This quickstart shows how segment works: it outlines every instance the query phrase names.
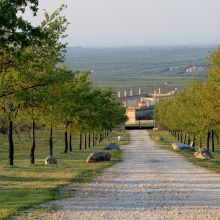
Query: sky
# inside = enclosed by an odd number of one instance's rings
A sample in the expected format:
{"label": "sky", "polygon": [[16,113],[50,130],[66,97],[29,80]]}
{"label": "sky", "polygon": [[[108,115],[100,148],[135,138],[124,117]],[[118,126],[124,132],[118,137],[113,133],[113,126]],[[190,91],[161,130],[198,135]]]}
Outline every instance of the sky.
{"label": "sky", "polygon": [[[33,22],[38,23],[43,17],[42,9],[46,9],[49,13],[53,11],[63,3],[69,7],[63,12],[70,23],[67,33],[68,35],[67,41],[70,46],[95,47],[110,47],[133,46],[158,46],[195,45],[220,44],[220,30],[219,26],[220,16],[219,12],[220,4],[220,0],[39,0],[40,4],[40,8],[38,18],[35,18]],[[30,21],[32,16],[27,15]]]}

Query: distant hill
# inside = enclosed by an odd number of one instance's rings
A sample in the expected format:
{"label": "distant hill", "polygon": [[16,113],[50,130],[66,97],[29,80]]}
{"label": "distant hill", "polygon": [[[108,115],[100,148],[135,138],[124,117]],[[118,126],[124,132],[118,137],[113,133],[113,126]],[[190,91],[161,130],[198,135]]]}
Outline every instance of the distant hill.
{"label": "distant hill", "polygon": [[[167,91],[174,88],[182,88],[191,81],[192,77],[198,78],[199,80],[203,80],[207,76],[208,56],[214,49],[214,47],[206,47],[142,47],[108,48],[89,48],[71,47],[67,48],[66,63],[74,70],[87,70],[92,72],[91,76],[92,82],[96,85],[103,87],[110,86],[117,90],[121,90],[133,88],[137,89],[141,88],[146,91],[151,91],[160,88]],[[187,68],[196,66],[195,71],[187,72]]]}

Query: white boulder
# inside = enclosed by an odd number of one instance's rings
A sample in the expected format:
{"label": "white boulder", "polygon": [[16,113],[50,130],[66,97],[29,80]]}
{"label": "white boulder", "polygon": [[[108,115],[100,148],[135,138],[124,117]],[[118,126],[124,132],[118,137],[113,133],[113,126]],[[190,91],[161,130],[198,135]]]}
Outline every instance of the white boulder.
{"label": "white boulder", "polygon": [[122,136],[118,136],[118,141],[124,141],[125,139],[126,138]]}
{"label": "white boulder", "polygon": [[194,147],[191,146],[187,144],[179,143],[173,143],[172,145],[173,149],[177,149],[184,150],[185,149],[194,150]]}

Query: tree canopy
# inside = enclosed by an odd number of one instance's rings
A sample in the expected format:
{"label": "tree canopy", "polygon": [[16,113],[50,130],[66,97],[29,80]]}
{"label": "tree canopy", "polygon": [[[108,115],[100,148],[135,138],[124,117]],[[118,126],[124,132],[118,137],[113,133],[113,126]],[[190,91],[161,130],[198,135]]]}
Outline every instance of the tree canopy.
{"label": "tree canopy", "polygon": [[[220,94],[220,46],[211,55],[209,59],[209,66],[208,77],[205,82],[199,82],[195,81],[190,85],[183,91],[177,94],[176,97],[170,100],[162,101],[156,105],[155,118],[159,125],[174,131],[198,136],[201,139],[202,136],[207,135],[207,146],[209,149],[209,142],[210,134],[219,136],[220,126],[220,118],[219,114],[220,106],[219,98]],[[212,140],[212,147],[214,151],[214,143]]]}
{"label": "tree canopy", "polygon": [[8,128],[9,156],[9,164],[13,166],[14,153],[13,132],[15,123],[21,123],[22,120],[31,124],[32,132],[31,163],[34,163],[34,154],[36,146],[35,139],[35,134],[36,124],[46,125],[50,131],[50,155],[53,156],[53,128],[57,127],[65,130],[65,152],[67,152],[68,143],[67,138],[68,132],[90,133],[101,132],[105,130],[110,130],[126,120],[124,107],[116,101],[115,96],[113,91],[109,89],[103,90],[97,88],[93,88],[89,80],[89,73],[85,72],[79,72],[75,73],[63,64],[64,60],[66,44],[64,40],[66,31],[68,26],[68,22],[66,18],[62,13],[66,6],[63,5],[51,14],[46,13],[43,21],[37,26],[33,26],[29,21],[25,20],[23,15],[28,8],[32,11],[33,16],[37,16],[38,8],[38,0],[15,0],[17,1],[2,0],[0,3],[0,112]]}
{"label": "tree canopy", "polygon": [[0,7],[0,45],[3,47],[9,49],[7,48],[19,47],[23,48],[24,47],[31,44],[32,37],[40,36],[43,37],[43,33],[40,27],[35,27],[28,21],[24,19],[22,15],[24,14],[28,7],[32,12],[34,17],[35,16],[37,15],[38,7],[38,0],[1,0]]}

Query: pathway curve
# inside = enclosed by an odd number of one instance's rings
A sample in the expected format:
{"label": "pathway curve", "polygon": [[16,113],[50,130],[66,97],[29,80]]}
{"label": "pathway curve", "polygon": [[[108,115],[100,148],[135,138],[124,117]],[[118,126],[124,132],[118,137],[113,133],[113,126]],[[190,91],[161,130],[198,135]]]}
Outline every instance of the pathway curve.
{"label": "pathway curve", "polygon": [[51,217],[51,219],[64,220],[71,219],[87,219],[101,220],[112,219],[147,219],[196,219],[200,220],[205,219],[220,219],[220,175],[205,170],[205,169],[195,166],[188,162],[180,155],[161,149],[152,142],[145,130],[134,130],[130,132],[131,141],[129,145],[123,146],[124,153],[124,157],[123,161],[105,171],[103,175],[97,178],[91,183],[77,191],[74,198],[52,202],[60,208]]}

